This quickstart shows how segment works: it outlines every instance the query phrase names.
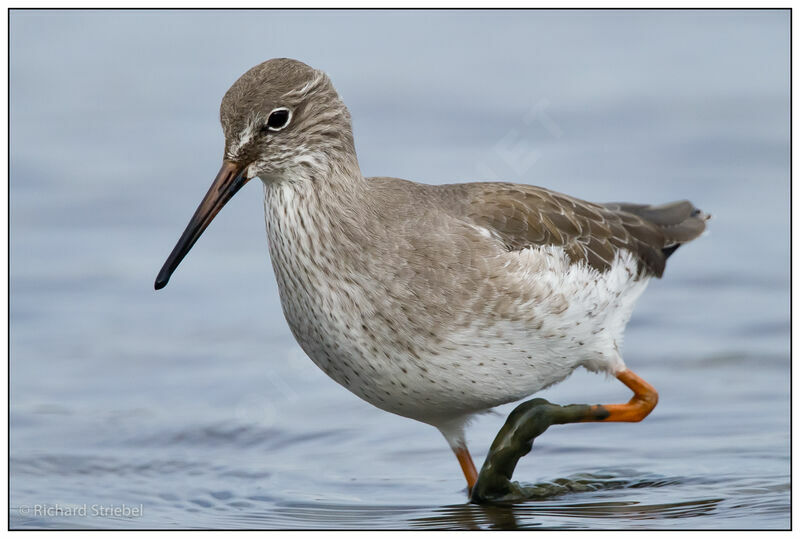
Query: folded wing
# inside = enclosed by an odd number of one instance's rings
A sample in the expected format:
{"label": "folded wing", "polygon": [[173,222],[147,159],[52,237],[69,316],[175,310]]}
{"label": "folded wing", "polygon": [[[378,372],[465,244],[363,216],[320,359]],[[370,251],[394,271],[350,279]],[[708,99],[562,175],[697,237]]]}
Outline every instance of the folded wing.
{"label": "folded wing", "polygon": [[708,216],[687,201],[679,201],[657,206],[625,203],[595,204],[539,187],[495,182],[445,185],[439,187],[446,206],[455,216],[477,226],[485,228],[510,251],[537,246],[551,245],[563,247],[573,262],[584,262],[600,271],[606,271],[611,265],[620,249],[628,250],[636,256],[641,274],[662,277],[667,257],[679,246],[695,238],[703,232]]}

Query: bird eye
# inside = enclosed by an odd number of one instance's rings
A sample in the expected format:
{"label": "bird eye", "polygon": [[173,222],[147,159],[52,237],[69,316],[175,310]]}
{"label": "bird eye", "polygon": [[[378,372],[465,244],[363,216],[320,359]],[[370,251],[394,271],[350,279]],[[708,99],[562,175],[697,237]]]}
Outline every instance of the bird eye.
{"label": "bird eye", "polygon": [[286,108],[276,108],[271,113],[267,121],[267,126],[270,131],[277,131],[282,129],[287,126],[291,118],[291,111]]}

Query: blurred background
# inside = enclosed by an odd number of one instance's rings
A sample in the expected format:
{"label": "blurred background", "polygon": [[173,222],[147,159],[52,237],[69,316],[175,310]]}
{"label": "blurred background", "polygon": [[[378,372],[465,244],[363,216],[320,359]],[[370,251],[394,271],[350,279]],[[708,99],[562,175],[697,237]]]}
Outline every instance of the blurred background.
{"label": "blurred background", "polygon": [[[742,11],[82,11],[10,11],[10,506],[11,528],[115,527],[314,528],[789,528],[789,423],[790,11]],[[650,283],[629,325],[624,353],[628,365],[660,390],[661,404],[642,424],[572,425],[551,428],[518,467],[515,480],[550,484],[547,497],[511,507],[484,508],[467,505],[461,470],[436,429],[374,409],[331,381],[298,349],[283,319],[265,237],[261,186],[252,181],[221,213],[162,291],[153,291],[153,280],[220,166],[223,144],[217,109],[224,92],[245,70],[271,57],[296,58],[327,72],[350,109],[362,172],[434,183],[499,180],[540,185],[589,200],[659,203],[686,198],[713,215],[708,233],[671,257],[664,280]],[[625,402],[629,392],[615,381],[580,371],[564,383],[539,395],[556,402]],[[513,404],[478,419],[467,436],[478,465]],[[141,508],[141,514],[117,517],[68,514],[81,505]]]}

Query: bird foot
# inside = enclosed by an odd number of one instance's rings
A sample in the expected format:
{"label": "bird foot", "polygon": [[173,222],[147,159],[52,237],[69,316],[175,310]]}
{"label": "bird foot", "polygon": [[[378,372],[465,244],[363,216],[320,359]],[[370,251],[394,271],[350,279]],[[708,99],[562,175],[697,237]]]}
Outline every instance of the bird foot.
{"label": "bird foot", "polygon": [[494,440],[471,493],[471,502],[479,504],[496,503],[512,503],[540,497],[542,488],[535,486],[526,487],[511,479],[518,460],[530,452],[534,439],[543,433],[550,425],[597,420],[602,420],[603,414],[607,414],[603,407],[586,405],[570,405],[564,406],[553,404],[544,399],[538,398],[522,403],[513,410]]}
{"label": "bird foot", "polygon": [[658,394],[654,388],[629,369],[618,372],[616,377],[635,393],[627,404],[591,405],[557,405],[540,398],[524,402],[513,410],[494,440],[471,493],[471,502],[476,503],[506,503],[540,497],[548,490],[541,485],[526,487],[510,480],[519,459],[530,452],[534,439],[545,431],[550,425],[580,422],[608,421],[613,422],[639,422],[651,412],[658,402]]}

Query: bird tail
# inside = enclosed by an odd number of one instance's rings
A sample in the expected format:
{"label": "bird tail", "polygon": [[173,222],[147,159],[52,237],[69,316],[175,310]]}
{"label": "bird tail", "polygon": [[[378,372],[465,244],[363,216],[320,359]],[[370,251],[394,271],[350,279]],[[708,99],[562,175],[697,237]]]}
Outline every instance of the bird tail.
{"label": "bird tail", "polygon": [[712,216],[697,208],[690,201],[684,200],[660,205],[649,205],[625,203],[609,203],[603,205],[615,211],[621,211],[633,214],[654,225],[662,232],[665,240],[662,251],[667,259],[681,244],[689,242],[702,234],[706,227],[706,223]]}

